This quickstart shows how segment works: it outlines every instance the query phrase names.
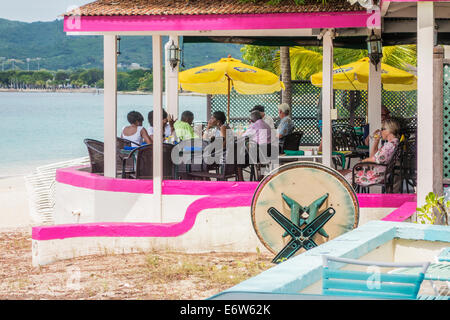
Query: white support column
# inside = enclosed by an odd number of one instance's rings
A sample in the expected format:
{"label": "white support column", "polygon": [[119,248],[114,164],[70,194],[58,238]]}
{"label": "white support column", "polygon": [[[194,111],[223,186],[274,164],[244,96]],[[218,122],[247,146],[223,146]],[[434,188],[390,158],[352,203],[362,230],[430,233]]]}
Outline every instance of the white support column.
{"label": "white support column", "polygon": [[116,147],[117,125],[117,37],[114,35],[105,35],[104,38],[104,177],[116,177]]}
{"label": "white support column", "polygon": [[332,142],[331,119],[331,110],[333,107],[333,40],[334,32],[331,30],[327,30],[323,36],[323,73],[322,96],[322,157],[322,164],[331,167],[332,151]]}
{"label": "white support column", "polygon": [[155,202],[154,210],[156,210],[155,215],[160,216],[160,222],[163,222],[162,201],[162,188],[163,166],[163,152],[162,115],[162,91],[163,87],[162,66],[162,37],[159,35],[153,35],[152,38],[153,66],[153,122],[154,126],[153,139],[153,191]]}
{"label": "white support column", "polygon": [[433,105],[434,101],[433,78],[433,59],[434,37],[434,9],[433,2],[421,1],[417,3],[417,69],[418,79],[417,102],[417,169],[417,205],[422,206],[425,202],[426,195],[433,190],[434,165],[433,164],[434,147],[433,132],[434,128],[433,123]]}
{"label": "white support column", "polygon": [[173,70],[171,66],[170,67],[168,49],[172,42],[178,47],[179,45],[179,36],[170,36],[168,41],[165,46],[165,76],[166,107],[166,111],[170,114],[174,116],[174,118],[178,118],[178,109],[179,104],[178,91],[178,80],[179,64]]}
{"label": "white support column", "polygon": [[[382,92],[381,79],[381,63],[380,61],[376,67],[371,63],[369,65],[369,72],[368,95],[368,119],[370,134],[376,130],[381,128],[381,107],[382,101],[381,96]],[[380,33],[380,30],[373,30],[379,37]],[[369,150],[372,150],[373,140],[371,140]]]}

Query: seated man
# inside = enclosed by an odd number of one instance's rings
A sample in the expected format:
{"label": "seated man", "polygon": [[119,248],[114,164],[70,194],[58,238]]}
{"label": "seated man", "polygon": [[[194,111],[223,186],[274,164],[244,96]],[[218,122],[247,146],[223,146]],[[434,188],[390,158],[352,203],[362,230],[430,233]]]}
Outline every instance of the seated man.
{"label": "seated man", "polygon": [[244,132],[243,136],[247,136],[258,145],[263,144],[271,144],[271,127],[267,123],[262,120],[262,114],[256,110],[251,112],[250,117],[251,124],[248,129]]}
{"label": "seated man", "polygon": [[274,126],[274,122],[272,118],[266,114],[265,115],[265,110],[264,106],[260,105],[256,105],[249,111],[251,112],[255,111],[255,110],[260,112],[262,117],[262,120],[265,122],[273,129],[275,128]]}
{"label": "seated man", "polygon": [[181,116],[181,119],[176,121],[174,124],[174,127],[177,138],[178,138],[182,141],[183,140],[193,139],[198,137],[195,133],[193,128],[192,125],[194,118],[194,114],[190,111],[184,111]]}
{"label": "seated man", "polygon": [[282,148],[284,142],[284,138],[293,132],[294,126],[292,121],[289,115],[290,115],[290,108],[288,104],[287,103],[283,103],[278,106],[278,110],[280,119],[281,119],[277,129],[278,139],[279,137],[280,152]]}

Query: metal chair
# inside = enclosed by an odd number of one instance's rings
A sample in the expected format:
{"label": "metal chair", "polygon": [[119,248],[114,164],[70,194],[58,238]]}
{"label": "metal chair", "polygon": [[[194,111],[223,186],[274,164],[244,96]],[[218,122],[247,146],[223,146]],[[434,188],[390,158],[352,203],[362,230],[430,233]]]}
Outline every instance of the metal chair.
{"label": "metal chair", "polygon": [[[210,180],[212,177],[218,181],[225,181],[231,178],[235,178],[236,181],[243,181],[242,171],[238,164],[239,151],[237,140],[235,140],[232,148],[234,148],[232,155],[233,155],[233,159],[229,159],[227,156],[227,152],[230,152],[230,146],[227,146],[227,149],[220,156],[220,163],[204,164],[205,171],[189,172],[188,176],[204,180]],[[215,159],[215,153],[212,152],[209,156]],[[209,147],[205,147],[205,151],[208,152],[206,149]],[[208,153],[205,154],[208,156]]]}
{"label": "metal chair", "polygon": [[[323,255],[323,270],[322,293],[325,295],[348,296],[354,296],[375,298],[382,299],[416,299],[430,262],[414,263],[388,263],[341,258],[332,257]],[[402,275],[404,274],[381,273],[378,269],[382,267],[386,268],[421,267],[420,271],[414,274]],[[340,263],[363,266],[367,266],[367,272],[359,271],[335,269],[331,269],[329,265],[329,261]]]}
{"label": "metal chair", "polygon": [[[345,124],[340,124],[336,123],[332,125],[332,146],[334,151],[347,152],[345,155],[345,158],[349,158],[349,161],[347,161],[347,169],[351,168],[350,167],[350,163],[352,158],[359,158],[361,161],[366,155],[365,153],[358,150],[357,148],[361,145],[361,141],[359,139],[353,126]],[[344,169],[343,163],[338,161],[339,160],[335,160],[335,169],[339,165]]]}
{"label": "metal chair", "polygon": [[[129,178],[140,179],[153,179],[153,144],[138,147],[131,151],[127,157],[123,159],[122,166],[122,177],[126,177],[126,163],[132,159],[136,158],[136,169],[134,173],[129,174]],[[163,143],[163,179],[174,179],[174,167],[171,156],[171,153],[174,146],[171,144],[167,144]]]}
{"label": "metal chair", "polygon": [[400,159],[401,180],[402,190],[403,192],[403,185],[406,184],[406,192],[409,193],[409,188],[411,187],[413,192],[416,185],[417,171],[417,146],[415,137],[411,137],[406,140],[405,147]]}
{"label": "metal chair", "polygon": [[[394,177],[396,175],[395,164],[399,161],[402,148],[403,148],[403,142],[400,142],[397,146],[392,157],[388,163],[384,164],[373,162],[360,162],[355,165],[352,170],[352,185],[356,192],[368,193],[371,186],[381,185],[383,188],[382,193],[393,193]],[[368,185],[364,185],[357,182],[356,179],[359,171],[367,171],[376,169],[377,168],[384,168],[384,174],[372,183]]]}

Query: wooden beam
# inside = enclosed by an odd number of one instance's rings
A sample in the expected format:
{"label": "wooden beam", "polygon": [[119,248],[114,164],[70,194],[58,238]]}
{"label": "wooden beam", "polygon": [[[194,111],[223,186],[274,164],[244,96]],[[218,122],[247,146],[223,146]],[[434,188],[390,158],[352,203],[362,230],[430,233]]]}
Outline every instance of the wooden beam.
{"label": "wooden beam", "polygon": [[163,223],[162,200],[162,190],[163,168],[163,142],[162,119],[162,91],[163,87],[162,66],[162,36],[153,36],[152,39],[153,67],[153,125],[154,130],[153,135],[153,186],[154,204],[155,216],[160,216],[160,222]]}
{"label": "wooden beam", "polygon": [[165,77],[166,84],[165,89],[166,87],[166,110],[169,114],[174,116],[175,119],[178,118],[179,101],[178,88],[178,81],[179,63],[174,69],[170,66],[169,59],[169,54],[168,49],[173,41],[174,45],[179,46],[179,36],[170,36],[168,41],[165,46],[165,71],[166,79]]}
{"label": "wooden beam", "polygon": [[[380,61],[376,67],[371,63],[369,65],[369,72],[368,95],[368,119],[370,134],[376,130],[381,128],[381,103],[382,105],[381,96],[382,92],[381,79],[381,63]],[[375,28],[374,32],[380,36],[380,30]],[[370,142],[370,149],[371,151],[374,142],[372,139]]]}
{"label": "wooden beam", "polygon": [[117,36],[113,35],[104,36],[104,176],[116,178],[116,147],[117,125]]}
{"label": "wooden beam", "polygon": [[417,29],[417,69],[418,79],[417,102],[417,169],[417,204],[419,207],[425,204],[425,198],[427,194],[433,190],[434,184],[433,180],[434,174],[433,154],[435,145],[433,140],[434,136],[434,122],[433,115],[434,95],[433,84],[434,78],[433,59],[434,37],[434,9],[433,2],[417,2],[417,14],[418,18]]}
{"label": "wooden beam", "polygon": [[331,110],[333,107],[333,45],[334,31],[327,29],[323,35],[323,74],[322,97],[322,164],[331,167],[332,151],[332,141],[331,118]]}

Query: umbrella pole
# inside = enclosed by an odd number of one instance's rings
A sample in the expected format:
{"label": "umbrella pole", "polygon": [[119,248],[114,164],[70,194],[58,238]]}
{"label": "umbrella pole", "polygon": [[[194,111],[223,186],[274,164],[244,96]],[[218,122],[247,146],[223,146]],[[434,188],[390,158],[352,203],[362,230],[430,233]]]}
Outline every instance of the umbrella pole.
{"label": "umbrella pole", "polygon": [[231,81],[229,77],[227,75],[228,81],[228,89],[227,106],[227,115],[228,123],[230,123],[230,92],[231,88],[230,87],[230,83]]}

